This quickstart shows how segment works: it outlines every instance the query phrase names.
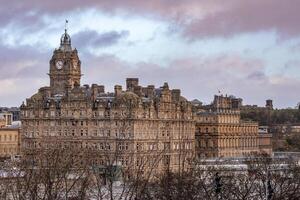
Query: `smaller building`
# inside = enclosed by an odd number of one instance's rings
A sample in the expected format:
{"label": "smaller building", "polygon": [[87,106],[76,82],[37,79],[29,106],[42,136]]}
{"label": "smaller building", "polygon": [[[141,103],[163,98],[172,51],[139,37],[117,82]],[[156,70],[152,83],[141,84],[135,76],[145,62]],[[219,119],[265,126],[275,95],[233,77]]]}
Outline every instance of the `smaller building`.
{"label": "smaller building", "polygon": [[16,127],[12,128],[10,127],[6,127],[4,128],[0,128],[0,158],[1,160],[10,158],[13,156],[19,155],[20,153],[20,143],[21,145],[20,136],[20,128]]}
{"label": "smaller building", "polygon": [[267,132],[263,134],[259,134],[258,122],[247,121],[241,120],[240,110],[242,106],[242,99],[231,96],[224,96],[215,96],[213,103],[202,107],[197,107],[198,111],[196,114],[196,154],[198,158],[213,158],[222,157],[226,158],[233,157],[244,157],[251,154],[263,152],[271,154],[272,150],[271,140],[272,136]]}
{"label": "smaller building", "polygon": [[6,127],[12,125],[13,118],[13,114],[9,112],[5,111],[4,112],[0,112],[0,128]]}
{"label": "smaller building", "polygon": [[259,148],[260,152],[265,153],[269,155],[272,155],[272,134],[269,133],[269,129],[268,126],[259,126],[258,130],[259,136]]}
{"label": "smaller building", "polygon": [[12,113],[12,121],[20,121],[20,108],[18,107],[0,107],[0,113],[7,112]]}

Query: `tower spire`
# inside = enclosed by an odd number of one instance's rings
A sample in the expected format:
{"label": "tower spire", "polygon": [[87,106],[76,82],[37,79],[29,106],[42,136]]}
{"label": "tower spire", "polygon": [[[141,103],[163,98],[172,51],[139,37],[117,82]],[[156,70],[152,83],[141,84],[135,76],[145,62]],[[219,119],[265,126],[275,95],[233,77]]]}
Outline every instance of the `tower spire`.
{"label": "tower spire", "polygon": [[67,32],[68,26],[68,21],[66,18],[65,23],[65,31],[63,35],[62,34],[61,39],[60,48],[58,49],[65,51],[72,51],[71,42],[71,38],[68,34]]}

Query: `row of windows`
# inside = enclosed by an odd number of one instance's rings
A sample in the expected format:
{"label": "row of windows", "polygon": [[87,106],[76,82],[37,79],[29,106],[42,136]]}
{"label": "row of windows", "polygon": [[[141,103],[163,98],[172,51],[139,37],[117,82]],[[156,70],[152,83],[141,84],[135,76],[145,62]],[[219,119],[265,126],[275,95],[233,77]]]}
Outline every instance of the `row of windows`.
{"label": "row of windows", "polygon": [[[219,147],[240,147],[254,147],[258,146],[258,139],[256,138],[227,138],[219,140]],[[214,147],[218,146],[217,141],[212,139],[199,139],[197,143],[198,147],[203,148],[210,147]]]}
{"label": "row of windows", "polygon": [[0,155],[14,154],[18,153],[18,148],[16,147],[0,147]]}
{"label": "row of windows", "polygon": [[[60,147],[61,148],[83,148],[99,150],[111,150],[115,149],[114,147],[114,143],[104,142],[91,143],[85,142],[69,142],[54,144],[47,143],[45,144],[44,145],[38,142],[25,142],[24,145],[25,148],[39,148],[43,147],[48,148]],[[178,150],[182,149],[191,150],[193,147],[192,142],[180,143],[173,143],[173,147],[169,142],[165,142],[160,145],[157,143],[137,143],[135,147],[137,151],[158,150],[171,150],[171,146],[173,150]],[[129,147],[131,143],[126,142],[116,143],[116,148],[121,151],[125,151],[129,150]],[[158,147],[161,146],[161,148]]]}
{"label": "row of windows", "polygon": [[240,117],[236,115],[234,116],[205,116],[207,117],[202,116],[198,118],[198,122],[204,122],[209,123],[207,122],[211,123],[215,122],[222,123],[239,123],[240,118],[238,118]]}
{"label": "row of windows", "polygon": [[[77,131],[74,129],[65,129],[63,130],[59,129],[56,133],[55,129],[54,131],[48,130],[43,131],[43,136],[93,136],[98,137],[96,136],[103,137],[109,137],[114,136],[117,138],[124,139],[133,137],[132,136],[132,134],[127,132],[119,132],[119,130],[112,131],[108,129],[93,130],[89,131],[88,129],[81,129]],[[33,131],[29,132],[25,131],[24,134],[27,138],[32,138],[41,136],[39,131]]]}
{"label": "row of windows", "polygon": [[94,120],[92,121],[82,120],[78,121],[72,120],[67,121],[59,120],[48,121],[48,120],[43,121],[39,120],[35,121],[28,121],[24,120],[23,123],[23,125],[34,126],[57,126],[62,126],[60,125],[69,126],[88,126],[90,123],[90,125],[99,126],[105,126],[112,127],[110,126],[121,127],[127,127],[131,125],[131,123],[130,122],[120,121],[115,121],[112,123],[113,122],[99,121]]}
{"label": "row of windows", "polygon": [[[83,109],[81,110],[57,110],[43,111],[45,110],[37,111],[32,111],[34,110],[26,111],[22,111],[22,116],[27,118],[28,117],[32,118],[37,117],[62,117],[60,116],[68,117],[72,117],[76,116],[81,117],[103,117],[108,118],[112,117],[117,118],[124,118],[129,117],[130,112],[129,114],[128,110],[119,110],[115,111],[109,110],[94,111],[93,113],[89,114],[89,112]],[[183,118],[186,119],[191,119],[192,117],[192,113],[190,112],[186,113],[178,112],[174,112],[174,110],[169,111],[165,111],[161,109],[158,115],[159,118],[164,119],[174,118],[179,119]],[[143,112],[139,112],[133,113],[135,117],[140,118],[152,118],[153,116],[152,112],[143,110]]]}
{"label": "row of windows", "polygon": [[222,127],[222,126],[217,129],[216,127],[198,127],[197,129],[198,133],[216,133],[218,131],[222,133],[228,132],[233,133],[257,133],[258,131],[257,127],[238,127],[240,126],[232,127],[233,126],[226,127]]}
{"label": "row of windows", "polygon": [[16,135],[0,135],[0,142],[7,142],[18,141],[18,136]]}

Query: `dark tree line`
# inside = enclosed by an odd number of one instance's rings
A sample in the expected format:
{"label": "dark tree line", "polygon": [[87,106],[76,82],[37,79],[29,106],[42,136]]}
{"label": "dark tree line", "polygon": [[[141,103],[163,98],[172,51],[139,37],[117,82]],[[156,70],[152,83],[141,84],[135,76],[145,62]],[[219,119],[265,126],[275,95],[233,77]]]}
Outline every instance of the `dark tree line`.
{"label": "dark tree line", "polygon": [[270,126],[276,124],[285,124],[296,123],[300,123],[300,110],[298,109],[278,109],[274,110],[264,109],[250,109],[246,110],[242,110],[241,113],[241,118],[247,120],[257,121],[261,126],[267,125]]}
{"label": "dark tree line", "polygon": [[[205,199],[212,200],[221,199],[246,200],[250,199],[261,200],[268,198],[273,200],[290,199],[300,199],[300,168],[293,160],[286,160],[283,162],[276,162],[269,157],[261,155],[254,155],[250,157],[242,164],[233,166],[220,162],[213,165],[208,165],[203,161],[194,161],[192,166],[188,169],[180,171],[172,171],[167,169],[157,174],[152,174],[149,165],[145,164],[140,170],[134,171],[131,167],[126,169],[121,168],[118,170],[109,164],[105,166],[105,170],[101,172],[91,167],[92,165],[87,161],[78,165],[77,161],[73,159],[73,152],[66,150],[51,150],[46,152],[40,153],[42,160],[37,160],[33,163],[26,160],[13,163],[8,163],[1,165],[0,192],[0,199],[24,200],[28,199],[37,200],[58,200],[62,199],[77,200],[100,200],[104,199],[141,200],[192,200]],[[115,177],[118,173],[122,178],[121,181],[116,181]],[[154,169],[157,167],[155,164],[150,167]]]}

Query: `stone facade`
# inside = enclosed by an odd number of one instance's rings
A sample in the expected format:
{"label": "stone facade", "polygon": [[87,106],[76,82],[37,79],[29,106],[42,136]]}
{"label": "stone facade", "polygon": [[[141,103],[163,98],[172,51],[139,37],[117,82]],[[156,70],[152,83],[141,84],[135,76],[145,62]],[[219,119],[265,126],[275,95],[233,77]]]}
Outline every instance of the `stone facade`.
{"label": "stone facade", "polygon": [[0,128],[0,159],[6,158],[10,158],[13,156],[19,155],[20,153],[20,129],[18,128]]}
{"label": "stone facade", "polygon": [[81,86],[81,62],[78,57],[77,50],[72,48],[70,36],[66,32],[62,35],[60,47],[55,50],[50,61],[50,87],[43,87],[35,94],[24,102],[21,107],[22,133],[22,147],[24,155],[32,155],[37,150],[51,148],[69,148],[79,152],[88,150],[94,165],[103,165],[106,161],[104,157],[108,155],[114,156],[118,154],[117,162],[123,166],[130,166],[133,162],[135,167],[144,159],[158,159],[158,168],[170,167],[172,169],[178,169],[181,163],[193,157],[194,151],[195,128],[191,103],[182,97],[178,89],[170,89],[167,83],[157,89],[152,85],[145,87],[140,86],[138,78],[127,78],[125,91],[120,85],[116,85],[113,93],[105,92],[104,86],[95,84]]}
{"label": "stone facade", "polygon": [[196,116],[196,152],[197,158],[222,157],[241,157],[246,156],[252,153],[256,153],[260,152],[259,143],[260,145],[258,130],[258,123],[254,122],[248,122],[240,120],[240,112],[241,100],[233,97],[215,96],[214,101],[211,105],[203,107],[202,109],[198,109]]}

